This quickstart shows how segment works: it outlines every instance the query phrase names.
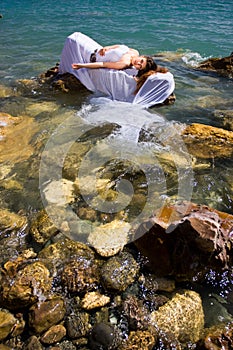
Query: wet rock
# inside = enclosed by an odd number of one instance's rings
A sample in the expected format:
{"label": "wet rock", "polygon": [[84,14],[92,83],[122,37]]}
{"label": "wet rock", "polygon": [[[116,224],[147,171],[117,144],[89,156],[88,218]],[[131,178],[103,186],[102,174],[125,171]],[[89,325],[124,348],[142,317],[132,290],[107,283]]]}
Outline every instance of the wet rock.
{"label": "wet rock", "polygon": [[55,325],[50,327],[41,337],[41,342],[45,344],[53,344],[59,342],[65,337],[66,333],[66,329],[63,325],[59,324],[61,325]]}
{"label": "wet rock", "polygon": [[[172,275],[179,279],[191,280],[195,275],[201,282],[201,279],[208,268],[213,268],[221,270],[232,264],[232,238],[233,216],[207,207],[187,202],[183,202],[175,205],[166,205],[150,219],[150,224],[154,222],[154,226],[143,236],[134,242],[141,253],[148,258],[150,267],[157,276]],[[146,223],[142,226],[144,231]],[[138,233],[140,237],[140,227]]]}
{"label": "wet rock", "polygon": [[90,349],[97,350],[111,350],[118,349],[119,344],[121,340],[119,334],[119,333],[115,327],[111,325],[103,323],[99,323],[94,326],[91,332],[88,345],[89,345]]}
{"label": "wet rock", "polygon": [[96,286],[99,281],[99,277],[98,266],[93,259],[82,257],[81,256],[78,260],[72,261],[66,265],[63,271],[62,276],[62,282],[69,292],[80,292],[87,291],[92,289]]}
{"label": "wet rock", "polygon": [[38,338],[34,335],[33,335],[27,339],[24,344],[23,350],[43,350],[43,347]]}
{"label": "wet rock", "polygon": [[110,297],[107,296],[99,293],[98,291],[94,292],[90,292],[86,293],[84,297],[81,302],[81,305],[83,309],[87,310],[91,310],[93,309],[102,307],[106,305],[110,302]]}
{"label": "wet rock", "polygon": [[140,276],[139,281],[144,291],[148,292],[153,293],[157,291],[163,291],[170,292],[174,291],[175,287],[175,281],[171,279],[157,277],[152,274],[145,274]]}
{"label": "wet rock", "polygon": [[77,312],[74,314],[72,314],[67,317],[65,323],[67,331],[68,336],[72,339],[81,338],[87,336],[92,326],[91,327],[90,320],[90,316],[88,313],[84,312]]}
{"label": "wet rock", "polygon": [[227,157],[231,157],[233,153],[232,142],[233,144],[233,132],[224,129],[202,124],[194,123],[185,127],[182,133],[182,137],[189,152],[194,156],[198,158],[204,159],[208,159]]}
{"label": "wet rock", "polygon": [[81,220],[88,220],[92,222],[96,221],[97,219],[97,214],[96,210],[93,209],[88,207],[87,208],[85,207],[79,207],[76,212],[78,216]]}
{"label": "wet rock", "polygon": [[231,78],[233,78],[233,56],[231,55],[226,57],[220,58],[210,58],[200,63],[195,69],[198,70],[206,72],[214,73],[224,77]]}
{"label": "wet rock", "polygon": [[52,283],[50,276],[49,270],[40,262],[34,262],[24,266],[24,263],[20,266],[16,259],[14,267],[14,262],[9,262],[4,265],[5,269],[3,272],[2,281],[1,302],[11,310],[19,308],[24,308],[31,305],[37,301],[46,297],[51,291]]}
{"label": "wet rock", "polygon": [[56,90],[59,90],[66,93],[70,91],[88,92],[86,91],[88,91],[80,81],[73,75],[69,73],[59,74],[58,73],[58,63],[56,66],[51,68],[47,71],[46,72],[41,74],[39,78],[40,82],[49,84],[52,87]]}
{"label": "wet rock", "polygon": [[29,325],[31,332],[34,332],[34,334],[39,334],[47,330],[54,325],[58,324],[64,318],[66,311],[65,303],[63,299],[55,296],[51,299],[43,302],[39,302],[33,305],[29,310]]}
{"label": "wet rock", "polygon": [[[4,113],[0,113],[0,157],[0,162],[6,162],[14,164],[27,159],[31,156],[34,152],[33,148],[30,143],[32,136],[36,132],[38,127],[34,120],[26,116],[20,117],[12,117],[11,115]],[[4,142],[1,141],[4,140]]]}
{"label": "wet rock", "polygon": [[15,258],[19,255],[19,251],[22,251],[27,248],[28,224],[26,216],[17,214],[11,212],[6,209],[1,209],[0,212],[0,263],[4,262],[11,258],[11,259]]}
{"label": "wet rock", "polygon": [[101,272],[100,272],[103,285],[108,289],[112,290],[121,291],[125,291],[128,286],[133,283],[139,270],[139,266],[131,254],[126,252],[122,252],[115,256],[110,258],[105,262],[101,268]]}
{"label": "wet rock", "polygon": [[54,204],[58,206],[64,206],[69,203],[72,203],[74,200],[74,196],[73,192],[74,190],[73,186],[73,182],[65,179],[60,179],[62,180],[53,181],[48,184],[43,191],[46,201],[50,203]]}
{"label": "wet rock", "polygon": [[61,342],[60,343],[58,347],[56,346],[55,348],[55,346],[51,348],[50,349],[50,350],[54,349],[55,350],[77,350],[77,348],[72,342],[68,340],[65,340]]}
{"label": "wet rock", "polygon": [[105,257],[109,257],[115,255],[122,250],[127,243],[128,239],[128,235],[131,228],[130,224],[126,222],[118,220],[113,220],[112,222],[97,227],[92,231],[88,237],[88,241],[101,256]]}
{"label": "wet rock", "polygon": [[233,110],[215,110],[214,113],[214,117],[221,123],[222,127],[230,131],[233,131]]}
{"label": "wet rock", "polygon": [[151,312],[151,324],[157,329],[161,331],[170,333],[174,334],[177,339],[182,343],[186,344],[190,341],[194,343],[200,339],[203,330],[204,324],[204,315],[202,305],[202,301],[198,293],[191,291],[185,291],[182,293],[176,293],[172,299],[158,309],[159,310]]}
{"label": "wet rock", "polygon": [[34,242],[40,245],[43,245],[57,233],[57,229],[53,223],[50,219],[45,210],[41,210],[32,220],[30,224],[30,228],[29,232]]}
{"label": "wet rock", "polygon": [[0,350],[12,350],[12,348],[7,346],[8,345],[0,344]]}
{"label": "wet rock", "polygon": [[149,310],[143,305],[143,301],[138,299],[135,295],[130,295],[124,300],[123,305],[123,312],[128,321],[129,327],[132,330],[147,330],[151,327],[150,326],[149,324],[150,320]]}
{"label": "wet rock", "polygon": [[[9,87],[5,86],[1,84],[0,87],[0,98],[6,98],[12,96],[16,95],[15,94],[15,92]],[[1,14],[0,17],[1,19]]]}
{"label": "wet rock", "polygon": [[131,350],[133,349],[138,350],[152,350],[156,342],[156,337],[148,331],[143,331],[137,330],[139,331],[134,331],[130,332],[128,339],[119,347],[119,350]]}
{"label": "wet rock", "polygon": [[8,311],[3,309],[1,310],[0,311],[0,341],[4,340],[13,330],[17,322],[17,319],[14,317],[15,316]]}
{"label": "wet rock", "polygon": [[12,231],[22,231],[26,228],[27,224],[27,220],[26,216],[19,215],[15,213],[11,212],[6,209],[1,209],[0,212],[0,226],[1,236],[2,234],[2,233],[6,232],[8,233]]}
{"label": "wet rock", "polygon": [[73,260],[78,260],[84,258],[93,260],[95,256],[93,250],[83,243],[79,242],[66,238],[62,238],[55,243],[51,244],[40,251],[38,255],[39,258],[44,260],[48,266],[51,271],[58,269],[63,270],[63,267],[69,262]]}
{"label": "wet rock", "polygon": [[232,349],[233,347],[233,323],[230,323],[226,324],[220,324],[216,326],[209,328],[205,329],[203,338],[197,343],[197,350],[206,350],[204,349],[210,350],[214,349],[215,350]]}

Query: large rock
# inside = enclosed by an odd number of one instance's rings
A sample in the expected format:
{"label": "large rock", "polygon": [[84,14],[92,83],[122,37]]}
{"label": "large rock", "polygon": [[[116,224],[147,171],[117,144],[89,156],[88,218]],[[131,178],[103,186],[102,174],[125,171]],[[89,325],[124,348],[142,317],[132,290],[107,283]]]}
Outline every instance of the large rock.
{"label": "large rock", "polygon": [[182,344],[188,344],[190,341],[194,343],[200,339],[204,326],[204,314],[202,306],[202,301],[198,293],[191,291],[185,291],[182,293],[178,293],[169,301],[158,309],[159,310],[151,312],[151,323],[157,330],[173,334]]}
{"label": "large rock", "polygon": [[182,133],[182,137],[184,141],[188,151],[193,155],[198,158],[206,159],[210,159],[224,157],[232,157],[233,151],[233,146],[232,148],[233,140],[233,132],[223,129],[203,124],[193,123],[193,124],[186,126]]}
{"label": "large rock", "polygon": [[32,333],[39,334],[47,330],[51,327],[59,323],[64,318],[66,311],[64,299],[58,296],[54,296],[54,297],[50,299],[43,302],[39,302],[35,304],[30,308],[29,313],[29,326]]}
{"label": "large rock", "polygon": [[198,70],[206,72],[215,73],[221,76],[229,78],[233,78],[233,52],[231,55],[226,57],[220,58],[210,58],[200,63],[196,68]]}
{"label": "large rock", "polygon": [[223,109],[225,110],[215,110],[213,114],[215,119],[216,118],[219,121],[223,128],[227,129],[225,130],[233,131],[233,112],[232,108],[231,110]]}
{"label": "large rock", "polygon": [[15,310],[29,306],[38,301],[46,297],[51,292],[52,284],[52,280],[50,276],[49,270],[40,262],[36,261],[25,266],[23,261],[19,261],[8,261],[4,266],[3,274],[1,282],[2,286],[0,297],[1,303],[10,309]]}
{"label": "large rock", "polygon": [[178,279],[190,280],[195,276],[201,279],[208,268],[212,268],[222,271],[223,268],[227,268],[232,265],[232,253],[233,239],[232,235],[233,219],[232,215],[203,206],[185,202],[175,205],[166,205],[159,211],[146,223],[142,224],[143,233],[147,224],[151,227],[146,234],[140,237],[140,226],[136,234],[139,238],[134,242],[143,255],[147,257],[152,270],[156,273],[157,276],[173,275]]}
{"label": "large rock", "polygon": [[32,145],[30,143],[32,137],[36,132],[38,130],[38,126],[33,118],[25,117],[14,117],[6,113],[0,112],[0,162],[4,162],[17,163],[21,161],[28,159],[34,152]]}

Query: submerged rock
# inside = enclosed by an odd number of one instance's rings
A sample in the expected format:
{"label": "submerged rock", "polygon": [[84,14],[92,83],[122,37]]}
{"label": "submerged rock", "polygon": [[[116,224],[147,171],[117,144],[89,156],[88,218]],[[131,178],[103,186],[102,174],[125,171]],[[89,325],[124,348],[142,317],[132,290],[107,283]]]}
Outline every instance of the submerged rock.
{"label": "submerged rock", "polygon": [[38,244],[43,245],[57,233],[57,229],[49,217],[45,210],[41,210],[31,221],[30,228],[29,232],[34,242]]}
{"label": "submerged rock", "polygon": [[61,341],[65,336],[66,334],[66,328],[61,324],[57,325],[54,325],[49,328],[42,336],[41,338],[41,342],[45,344],[54,344]]}
{"label": "submerged rock", "polygon": [[81,304],[82,308],[86,310],[90,310],[102,307],[106,305],[110,302],[110,297],[109,297],[105,295],[99,293],[101,292],[95,291],[91,292],[87,292],[81,302]]}
{"label": "submerged rock", "polygon": [[91,350],[111,350],[118,349],[119,345],[121,339],[120,338],[119,333],[115,327],[109,324],[103,323],[97,323],[93,328],[91,332],[89,338],[89,342],[88,344]]}
{"label": "submerged rock", "polygon": [[150,333],[150,332],[145,330],[143,331],[137,330],[139,331],[131,331],[128,338],[119,348],[119,350],[133,350],[131,349],[138,350],[151,350],[153,349],[157,339],[155,335]]}
{"label": "submerged rock", "polygon": [[151,323],[157,330],[161,331],[174,334],[175,336],[181,343],[186,344],[190,341],[194,343],[198,341],[204,328],[204,314],[202,306],[202,301],[198,293],[191,291],[185,291],[182,293],[176,293],[174,297],[169,301],[158,309],[158,310],[151,313]]}
{"label": "submerged rock", "polygon": [[63,298],[59,296],[55,296],[50,299],[43,302],[39,302],[33,305],[29,310],[29,325],[31,332],[34,332],[34,334],[40,334],[48,329],[53,326],[59,323],[64,318],[66,311],[65,303]]}
{"label": "submerged rock", "polygon": [[68,336],[72,339],[75,339],[87,336],[89,334],[90,330],[92,327],[90,323],[90,315],[86,312],[77,312],[69,315],[66,319],[65,323],[67,331]]}
{"label": "submerged rock", "polygon": [[124,247],[128,242],[128,237],[131,226],[129,223],[122,221],[118,220],[114,220],[111,222],[97,227],[89,234],[88,241],[99,254],[104,257],[109,257],[115,255],[124,248]]}
{"label": "submerged rock", "polygon": [[219,325],[209,328],[205,329],[204,334],[201,340],[197,342],[197,347],[195,347],[199,350],[206,350],[204,349],[210,350],[214,349],[215,350],[232,349],[233,347],[233,323],[222,324],[220,323]]}
{"label": "submerged rock", "polygon": [[40,300],[44,298],[51,292],[52,282],[50,277],[50,273],[43,263],[36,261],[31,263],[29,262],[25,267],[22,261],[20,265],[17,260],[14,262],[9,262],[4,265],[4,268],[1,282],[2,284],[2,289],[0,295],[1,299],[1,303],[7,307],[11,310],[25,308]]}
{"label": "submerged rock", "polygon": [[1,309],[3,310],[0,310],[0,341],[4,340],[13,330],[17,322],[17,319],[13,316],[15,315],[11,314],[8,310]]}
{"label": "submerged rock", "polygon": [[103,265],[100,270],[102,282],[106,289],[120,291],[124,291],[129,285],[133,283],[139,270],[139,266],[131,254],[126,252],[122,252],[117,255],[107,260]]}
{"label": "submerged rock", "polygon": [[6,162],[14,164],[25,160],[32,156],[35,151],[30,143],[32,137],[37,131],[38,127],[33,118],[30,118],[26,116],[21,117],[14,117],[6,113],[0,112],[0,162]]}
{"label": "submerged rock", "polygon": [[62,283],[69,292],[81,292],[90,290],[97,286],[99,279],[99,268],[96,262],[92,259],[80,256],[77,260],[73,260],[64,267],[62,274]]}
{"label": "submerged rock", "polygon": [[222,127],[230,131],[233,131],[233,111],[232,109],[230,110],[215,110],[214,112],[214,116],[222,125]]}

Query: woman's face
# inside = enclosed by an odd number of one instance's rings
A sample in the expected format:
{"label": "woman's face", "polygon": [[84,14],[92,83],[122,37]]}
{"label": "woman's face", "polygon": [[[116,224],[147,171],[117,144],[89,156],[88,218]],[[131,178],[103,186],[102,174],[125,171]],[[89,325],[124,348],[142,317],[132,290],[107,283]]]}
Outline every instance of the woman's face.
{"label": "woman's face", "polygon": [[134,58],[133,56],[131,63],[132,61],[132,65],[138,70],[141,70],[146,68],[147,61],[145,57],[143,56],[135,56]]}

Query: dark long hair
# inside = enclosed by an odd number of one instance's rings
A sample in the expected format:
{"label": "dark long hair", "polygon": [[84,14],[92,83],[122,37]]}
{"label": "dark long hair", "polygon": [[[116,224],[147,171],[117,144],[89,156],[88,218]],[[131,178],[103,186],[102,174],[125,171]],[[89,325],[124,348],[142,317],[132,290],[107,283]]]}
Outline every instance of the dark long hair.
{"label": "dark long hair", "polygon": [[144,58],[146,58],[146,66],[145,68],[138,71],[137,76],[138,78],[142,76],[143,74],[147,73],[147,72],[152,70],[157,71],[157,65],[156,63],[151,56],[149,56],[143,55]]}
{"label": "dark long hair", "polygon": [[[168,71],[169,70],[165,67],[160,66],[158,65],[154,62],[156,69],[150,69],[146,71],[146,67],[141,74],[136,76],[137,84],[136,89],[134,93],[136,95],[137,93],[148,78],[151,75],[158,73],[167,73]],[[139,72],[141,72],[140,70]]]}

